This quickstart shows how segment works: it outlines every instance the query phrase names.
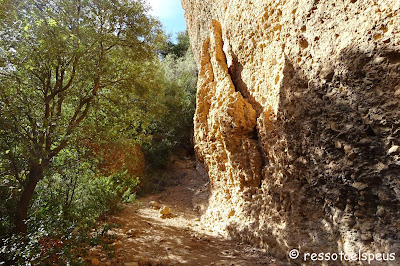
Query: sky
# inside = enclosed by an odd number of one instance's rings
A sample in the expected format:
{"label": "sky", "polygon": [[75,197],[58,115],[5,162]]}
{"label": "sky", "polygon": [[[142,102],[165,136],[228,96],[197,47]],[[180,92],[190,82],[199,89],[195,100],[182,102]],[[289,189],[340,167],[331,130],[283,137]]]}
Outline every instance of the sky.
{"label": "sky", "polygon": [[174,41],[177,32],[186,31],[186,23],[184,17],[184,11],[181,6],[181,0],[147,0],[149,3],[152,9],[149,14],[151,14],[159,18],[159,19],[163,25],[163,27],[167,34],[171,34]]}

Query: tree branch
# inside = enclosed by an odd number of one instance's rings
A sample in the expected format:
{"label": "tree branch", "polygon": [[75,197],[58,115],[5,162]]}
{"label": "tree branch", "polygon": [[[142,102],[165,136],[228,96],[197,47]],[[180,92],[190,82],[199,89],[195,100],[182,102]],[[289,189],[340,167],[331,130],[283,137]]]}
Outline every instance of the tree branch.
{"label": "tree branch", "polygon": [[23,183],[22,179],[20,178],[19,173],[18,167],[14,157],[11,152],[11,150],[8,155],[9,158],[11,162],[12,167],[14,171],[14,175],[17,181],[22,185]]}
{"label": "tree branch", "polygon": [[74,113],[68,125],[67,130],[63,139],[57,147],[50,151],[49,158],[50,159],[59,153],[66,146],[68,142],[68,138],[73,131],[81,122],[87,115],[90,107],[90,104],[92,100],[97,93],[98,90],[100,86],[100,78],[98,77],[96,81],[92,91],[92,95],[89,96],[81,100],[80,103]]}
{"label": "tree branch", "polygon": [[[76,72],[76,68],[78,64],[80,57],[81,56],[76,56],[73,63],[71,75],[66,85],[64,86],[62,86],[62,83],[59,84],[58,89],[55,90],[48,96],[52,99],[58,94],[66,90],[72,85]],[[64,71],[61,72],[63,73],[62,75],[64,76]]]}

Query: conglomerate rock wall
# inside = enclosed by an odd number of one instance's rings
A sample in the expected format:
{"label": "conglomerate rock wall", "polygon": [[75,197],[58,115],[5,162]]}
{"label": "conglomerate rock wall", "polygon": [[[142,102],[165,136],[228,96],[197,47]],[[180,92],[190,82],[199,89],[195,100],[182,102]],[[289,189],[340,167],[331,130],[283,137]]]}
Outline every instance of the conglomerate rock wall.
{"label": "conglomerate rock wall", "polygon": [[198,159],[205,163],[210,178],[211,192],[208,209],[202,219],[229,235],[265,248],[285,258],[289,249],[297,248],[302,252],[370,252],[395,253],[400,261],[400,64],[400,1],[388,0],[280,0],[182,0],[193,51],[200,71],[197,92],[197,107],[195,117],[195,147]]}

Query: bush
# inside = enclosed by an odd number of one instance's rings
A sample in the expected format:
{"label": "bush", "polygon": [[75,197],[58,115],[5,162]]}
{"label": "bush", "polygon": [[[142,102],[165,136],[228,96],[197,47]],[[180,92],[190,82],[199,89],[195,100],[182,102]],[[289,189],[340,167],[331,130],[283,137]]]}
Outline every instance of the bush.
{"label": "bush", "polygon": [[74,262],[76,263],[83,262],[86,248],[92,243],[100,243],[101,237],[89,234],[91,228],[95,228],[97,220],[101,215],[120,209],[120,202],[131,202],[135,200],[135,189],[139,182],[139,178],[129,174],[127,170],[123,168],[107,176],[101,175],[96,166],[98,162],[92,157],[87,157],[85,148],[64,149],[54,162],[51,169],[46,173],[49,177],[42,179],[39,183],[30,208],[28,235],[24,238],[15,234],[9,234],[11,224],[12,214],[5,204],[0,204],[3,213],[7,213],[2,220],[3,231],[1,243],[2,247],[0,251],[0,261],[6,261],[12,264],[21,264],[38,262],[46,264]]}

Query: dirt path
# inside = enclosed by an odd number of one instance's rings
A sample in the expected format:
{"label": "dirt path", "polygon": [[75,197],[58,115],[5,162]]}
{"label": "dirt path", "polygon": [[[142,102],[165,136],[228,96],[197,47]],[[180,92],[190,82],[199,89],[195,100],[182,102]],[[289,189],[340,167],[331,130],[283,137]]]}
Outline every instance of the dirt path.
{"label": "dirt path", "polygon": [[[139,265],[269,265],[275,265],[275,260],[261,250],[223,238],[215,231],[201,224],[199,217],[206,207],[208,196],[208,181],[204,169],[199,169],[195,162],[190,160],[184,161],[177,161],[169,172],[169,185],[166,190],[158,194],[139,199],[140,204],[130,204],[121,212],[109,218],[108,222],[119,224],[118,228],[114,229],[109,233],[114,234],[115,239],[111,245],[115,250],[115,258],[109,259],[104,251],[99,246],[92,248],[89,253],[93,265],[124,265],[128,266]],[[171,214],[169,218],[162,218],[160,212],[165,206],[170,208]],[[155,207],[156,203],[159,208]]]}

